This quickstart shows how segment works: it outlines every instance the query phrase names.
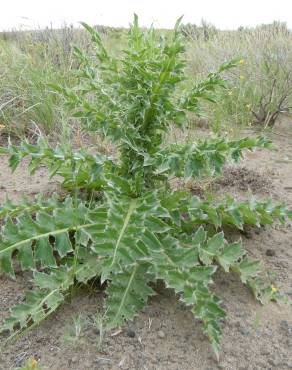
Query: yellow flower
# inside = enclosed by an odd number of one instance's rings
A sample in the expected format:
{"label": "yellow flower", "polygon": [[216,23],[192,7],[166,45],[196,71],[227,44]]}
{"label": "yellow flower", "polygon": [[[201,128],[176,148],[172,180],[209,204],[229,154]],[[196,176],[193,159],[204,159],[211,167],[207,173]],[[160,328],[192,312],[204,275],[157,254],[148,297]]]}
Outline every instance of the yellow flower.
{"label": "yellow flower", "polygon": [[31,370],[39,368],[38,367],[38,361],[34,358],[30,358],[28,362],[28,365]]}
{"label": "yellow flower", "polygon": [[271,289],[273,293],[277,292],[278,289],[273,285],[271,285]]}
{"label": "yellow flower", "polygon": [[233,95],[233,93],[230,89],[230,91],[228,91],[228,95],[231,96]]}
{"label": "yellow flower", "polygon": [[238,63],[241,65],[244,65],[245,64],[245,60],[244,59],[240,59]]}
{"label": "yellow flower", "polygon": [[251,104],[247,104],[246,107],[247,109],[251,109]]}
{"label": "yellow flower", "polygon": [[245,80],[245,76],[241,75],[240,74],[240,79],[243,80]]}

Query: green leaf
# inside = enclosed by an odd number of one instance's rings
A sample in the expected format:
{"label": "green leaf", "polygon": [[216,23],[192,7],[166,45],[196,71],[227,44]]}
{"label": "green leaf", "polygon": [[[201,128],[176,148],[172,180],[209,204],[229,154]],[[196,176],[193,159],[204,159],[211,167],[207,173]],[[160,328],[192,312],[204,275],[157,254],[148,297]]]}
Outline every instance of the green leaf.
{"label": "green leaf", "polygon": [[29,242],[27,242],[27,243],[23,245],[18,254],[18,259],[21,265],[22,270],[30,269],[34,269],[35,267],[35,262],[32,249],[31,247],[31,243]]}
{"label": "green leaf", "polygon": [[145,226],[151,230],[156,233],[164,233],[170,230],[170,226],[166,223],[158,218],[153,216],[149,216],[145,222]]}
{"label": "green leaf", "polygon": [[87,258],[78,265],[75,271],[75,276],[78,282],[84,283],[84,284],[88,282],[90,280],[98,277],[101,276],[103,267],[103,262],[101,259],[97,259],[95,255],[91,255],[91,256]]}
{"label": "green leaf", "polygon": [[104,177],[104,168],[114,166],[114,165],[111,159],[101,155],[92,155],[82,150],[78,152],[74,152],[66,147],[59,145],[54,149],[51,148],[45,140],[39,139],[37,145],[33,146],[26,142],[21,142],[20,146],[10,145],[6,148],[6,152],[10,157],[10,166],[12,170],[15,170],[24,157],[30,156],[29,168],[32,173],[43,165],[47,166],[50,172],[51,177],[58,175],[64,179],[63,184],[64,187],[71,189],[77,186],[90,189],[95,188],[98,190],[104,185],[106,185],[106,181]]}
{"label": "green leaf", "polygon": [[189,277],[190,281],[195,282],[203,282],[207,284],[211,282],[211,278],[214,273],[216,270],[216,266],[194,266],[196,267],[192,267],[189,272]]}
{"label": "green leaf", "polygon": [[[56,266],[56,262],[53,253],[53,249],[51,244],[48,239],[44,238],[43,238],[36,241],[36,245],[35,256],[36,259],[41,262],[42,267],[54,267]],[[23,250],[23,246],[22,244],[22,248]]]}
{"label": "green leaf", "polygon": [[55,247],[61,257],[63,257],[69,253],[73,251],[72,245],[69,237],[68,233],[64,233],[62,234],[57,234],[55,237]]}
{"label": "green leaf", "polygon": [[242,153],[244,149],[251,150],[259,147],[270,148],[271,142],[263,137],[255,138],[249,138],[237,140],[229,140],[223,137],[218,138],[199,140],[190,144],[174,144],[167,147],[156,152],[152,160],[155,164],[157,174],[164,174],[164,175],[188,178],[217,174],[221,174],[224,165],[230,160],[238,161],[242,157]]}
{"label": "green leaf", "polygon": [[239,261],[246,253],[242,248],[241,242],[237,242],[230,244],[226,244],[221,254],[217,257],[219,263],[226,272],[229,272],[230,267]]}
{"label": "green leaf", "polygon": [[206,223],[214,225],[216,229],[219,225],[225,225],[234,226],[239,229],[243,230],[244,225],[253,225],[260,226],[260,224],[269,224],[273,222],[273,220],[278,219],[282,222],[289,216],[289,211],[282,205],[278,205],[274,206],[270,201],[259,202],[254,199],[247,201],[237,202],[231,198],[227,197],[220,201],[216,201],[209,200],[203,201],[196,197],[192,197],[187,208],[184,204],[181,208],[179,203],[177,209],[181,209],[181,213],[184,213],[188,212],[188,218],[182,220],[183,224],[188,226]]}
{"label": "green leaf", "polygon": [[261,272],[262,272],[262,262],[258,260],[250,260],[246,258],[239,264],[235,267],[235,269],[240,275],[241,281],[246,284],[248,280],[256,276]]}
{"label": "green leaf", "polygon": [[107,329],[122,325],[125,320],[132,320],[140,309],[141,310],[146,304],[149,297],[155,294],[152,288],[149,287],[150,276],[147,275],[147,265],[135,265],[126,271],[121,272],[118,274],[111,276],[111,282],[106,291],[108,297],[107,300]]}
{"label": "green leaf", "polygon": [[[1,328],[1,332],[8,330],[13,333],[6,341],[10,340],[22,331],[31,325],[35,325],[39,323],[58,308],[58,307],[64,300],[64,296],[57,289],[52,291],[30,291],[26,293],[26,298],[25,303],[20,304],[11,309],[11,314],[5,321]],[[16,330],[17,325],[21,329]]]}
{"label": "green leaf", "polygon": [[212,238],[208,239],[207,243],[205,243],[199,247],[199,255],[200,259],[204,264],[209,265],[210,265],[215,257],[220,254],[220,253],[224,246],[225,241],[224,240],[224,235],[222,231],[221,233],[215,234]]}
{"label": "green leaf", "polygon": [[206,232],[202,226],[200,226],[194,235],[192,239],[192,240],[195,245],[200,245],[204,243],[207,237],[207,233]]}
{"label": "green leaf", "polygon": [[[4,271],[13,275],[12,261],[12,257],[15,252],[18,252],[18,259],[23,269],[34,269],[36,262],[40,262],[42,267],[56,267],[58,256],[64,257],[73,250],[70,240],[69,233],[82,230],[91,236],[89,230],[99,228],[104,229],[105,217],[108,215],[103,212],[92,212],[83,205],[81,203],[78,208],[74,208],[69,197],[65,202],[52,212],[49,207],[46,214],[43,208],[35,216],[23,215],[14,222],[10,219],[8,219],[2,231],[2,240],[0,240],[0,266]],[[55,243],[51,238],[55,238]]]}

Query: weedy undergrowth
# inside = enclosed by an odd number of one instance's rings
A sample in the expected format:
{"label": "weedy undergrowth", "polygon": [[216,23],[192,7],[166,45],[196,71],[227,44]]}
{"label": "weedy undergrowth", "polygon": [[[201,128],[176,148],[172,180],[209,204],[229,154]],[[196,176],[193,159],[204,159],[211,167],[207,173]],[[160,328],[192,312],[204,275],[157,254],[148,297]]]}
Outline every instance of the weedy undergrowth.
{"label": "weedy undergrowth", "polygon": [[292,93],[291,74],[292,56],[291,49],[292,41],[291,32],[284,23],[275,22],[268,25],[263,25],[253,28],[239,28],[236,32],[219,31],[205,24],[200,27],[193,25],[184,25],[182,31],[189,42],[187,47],[189,76],[195,76],[209,70],[222,61],[228,59],[235,54],[243,56],[243,65],[231,73],[227,77],[230,82],[229,92],[222,90],[218,97],[220,103],[208,109],[208,121],[214,131],[241,129],[239,127],[256,124],[260,128],[272,127],[283,114],[288,114],[291,109]]}
{"label": "weedy undergrowth", "polygon": [[276,300],[279,295],[266,279],[263,263],[248,256],[241,242],[227,243],[220,228],[226,225],[241,229],[246,225],[270,224],[276,219],[283,221],[291,215],[283,204],[275,206],[269,202],[258,202],[253,199],[247,202],[238,203],[231,198],[215,203],[202,200],[183,190],[172,190],[170,183],[173,178],[197,178],[201,176],[219,174],[227,160],[241,160],[243,149],[251,150],[257,147],[270,148],[271,142],[263,138],[247,138],[232,140],[225,138],[199,139],[195,142],[177,145],[165,145],[164,138],[171,124],[183,128],[187,123],[187,111],[200,113],[200,100],[216,101],[216,91],[226,85],[222,74],[237,66],[238,61],[234,60],[223,64],[203,81],[189,89],[183,88],[185,80],[185,53],[178,21],[173,32],[163,37],[153,29],[140,30],[136,16],[129,32],[127,48],[117,57],[111,56],[104,46],[98,33],[88,25],[84,24],[91,36],[96,55],[93,59],[76,47],[75,53],[80,62],[79,85],[72,89],[54,86],[55,90],[65,97],[66,103],[87,129],[95,131],[115,144],[120,154],[116,159],[100,154],[91,154],[85,149],[76,151],[62,145],[52,148],[42,139],[35,146],[23,141],[18,147],[12,144],[0,151],[10,155],[10,165],[13,171],[24,157],[30,156],[30,171],[34,171],[40,166],[46,165],[53,176],[61,176],[69,195],[64,199],[56,196],[48,200],[39,198],[31,204],[28,200],[18,205],[8,201],[0,209],[0,217],[5,221],[1,230],[0,251],[1,271],[14,276],[14,264],[18,262],[22,270],[32,270],[35,289],[27,292],[25,301],[12,309],[1,329],[10,331],[12,337],[39,323],[58,308],[70,293],[72,286],[98,278],[106,285],[107,307],[102,325],[105,331],[121,325],[127,320],[131,320],[147,303],[148,298],[155,294],[153,283],[160,280],[173,289],[201,322],[214,350],[218,354],[221,334],[220,323],[226,316],[220,300],[210,289],[216,269],[221,268],[226,272],[236,273],[243,283],[249,286],[260,301]]}
{"label": "weedy undergrowth", "polygon": [[31,357],[26,362],[21,368],[19,367],[12,369],[15,370],[41,370],[41,369],[38,364],[38,362],[35,358]]}

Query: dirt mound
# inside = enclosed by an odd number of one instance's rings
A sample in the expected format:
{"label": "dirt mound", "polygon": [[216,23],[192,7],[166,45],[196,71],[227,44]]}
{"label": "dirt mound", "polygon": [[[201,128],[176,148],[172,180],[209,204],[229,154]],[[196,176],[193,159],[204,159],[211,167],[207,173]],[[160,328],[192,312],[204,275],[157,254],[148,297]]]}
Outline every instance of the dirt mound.
{"label": "dirt mound", "polygon": [[268,175],[253,169],[250,169],[244,166],[227,166],[224,170],[221,178],[215,182],[217,185],[227,187],[234,187],[238,189],[238,190],[247,191],[249,190],[253,192],[269,192],[272,187],[272,183],[269,178]]}
{"label": "dirt mound", "polygon": [[186,183],[180,180],[176,181],[174,188],[180,188],[185,187],[190,190],[192,194],[204,198],[205,195],[209,193],[222,193],[222,188],[226,188],[226,191],[232,193],[241,192],[251,192],[256,194],[259,193],[263,194],[270,193],[273,188],[273,184],[268,175],[253,169],[251,169],[245,166],[229,166],[224,169],[222,174],[219,178],[202,180],[198,181],[192,180]]}

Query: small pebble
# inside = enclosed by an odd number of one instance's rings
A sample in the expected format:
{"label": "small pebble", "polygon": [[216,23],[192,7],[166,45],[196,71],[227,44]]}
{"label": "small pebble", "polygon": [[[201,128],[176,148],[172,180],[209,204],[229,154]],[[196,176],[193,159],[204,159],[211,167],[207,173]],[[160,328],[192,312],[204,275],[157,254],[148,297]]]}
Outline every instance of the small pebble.
{"label": "small pebble", "polygon": [[288,331],[289,329],[289,324],[287,320],[281,320],[280,324],[280,328],[285,331]]}
{"label": "small pebble", "polygon": [[99,335],[100,334],[100,330],[97,328],[95,326],[92,330],[92,331],[95,335]]}
{"label": "small pebble", "polygon": [[244,328],[240,328],[239,331],[242,335],[246,336],[250,335],[250,331]]}
{"label": "small pebble", "polygon": [[268,359],[268,364],[272,366],[277,366],[277,363],[272,359]]}
{"label": "small pebble", "polygon": [[74,356],[71,358],[71,362],[73,363],[76,363],[78,361],[78,357]]}
{"label": "small pebble", "polygon": [[162,339],[163,338],[165,338],[165,334],[161,329],[160,332],[159,330],[157,334],[158,336],[158,337]]}
{"label": "small pebble", "polygon": [[275,256],[275,254],[276,254],[274,249],[267,249],[266,251],[266,255],[269,256]]}
{"label": "small pebble", "polygon": [[242,236],[243,235],[248,239],[252,239],[253,237],[252,232],[251,232],[247,230],[242,230],[244,231],[241,231]]}
{"label": "small pebble", "polygon": [[136,334],[134,330],[130,329],[128,329],[126,333],[128,337],[133,338],[134,338]]}

